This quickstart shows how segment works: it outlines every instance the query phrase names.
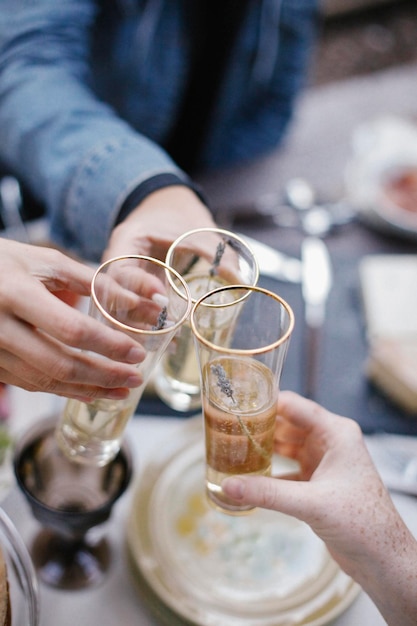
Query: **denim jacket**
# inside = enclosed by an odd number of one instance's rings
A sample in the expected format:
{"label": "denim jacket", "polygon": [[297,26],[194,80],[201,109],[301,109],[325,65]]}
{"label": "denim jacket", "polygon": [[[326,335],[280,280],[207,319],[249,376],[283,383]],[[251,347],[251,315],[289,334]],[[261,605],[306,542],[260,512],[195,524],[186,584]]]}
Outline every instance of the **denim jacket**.
{"label": "denim jacket", "polygon": [[[172,160],[163,147],[178,111],[190,61],[190,51],[183,33],[182,0],[0,0],[0,159],[22,180],[45,205],[50,217],[51,235],[55,241],[88,259],[99,260],[124,202],[132,190],[148,180],[165,173],[188,185],[188,177]],[[232,52],[210,121],[210,131],[197,164],[201,170],[220,168],[254,158],[279,145],[292,113],[295,99],[303,81],[316,23],[316,0],[257,0],[250,3]]]}

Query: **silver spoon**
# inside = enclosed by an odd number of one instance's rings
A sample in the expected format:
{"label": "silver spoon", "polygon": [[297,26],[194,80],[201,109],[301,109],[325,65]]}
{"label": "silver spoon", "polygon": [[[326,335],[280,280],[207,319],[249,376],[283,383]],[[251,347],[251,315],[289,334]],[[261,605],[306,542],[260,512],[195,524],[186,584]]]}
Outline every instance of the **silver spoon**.
{"label": "silver spoon", "polygon": [[315,205],[315,194],[311,185],[304,178],[293,178],[288,181],[285,187],[285,196],[290,206],[300,211],[310,210]]}
{"label": "silver spoon", "polygon": [[[354,211],[344,202],[339,202],[326,205],[322,205],[316,204],[316,199],[314,190],[308,181],[302,178],[293,178],[288,181],[285,187],[285,196],[288,203],[298,214],[299,224],[306,235],[321,237],[329,233],[333,228],[347,224],[354,219],[355,215]],[[279,215],[273,217],[275,223],[279,226],[283,225]]]}

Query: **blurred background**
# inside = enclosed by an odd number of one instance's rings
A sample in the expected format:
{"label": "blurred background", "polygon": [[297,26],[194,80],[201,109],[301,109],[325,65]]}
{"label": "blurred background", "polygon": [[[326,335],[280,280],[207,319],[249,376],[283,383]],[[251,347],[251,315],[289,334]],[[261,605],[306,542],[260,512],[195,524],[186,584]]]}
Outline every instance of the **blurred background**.
{"label": "blurred background", "polygon": [[[349,125],[347,119],[355,107],[356,122],[381,113],[382,104],[387,101],[387,108],[399,115],[409,115],[411,106],[417,119],[417,105],[411,92],[406,96],[410,105],[398,104],[402,97],[398,93],[393,105],[389,103],[392,88],[409,85],[410,69],[402,80],[400,75],[384,87],[377,78],[381,71],[411,66],[411,74],[414,75],[413,63],[417,61],[417,0],[321,0],[322,15],[319,37],[309,73],[307,96],[303,100],[286,146],[280,151],[255,166],[248,183],[237,174],[237,184],[230,180],[228,171],[224,182],[216,176],[202,180],[213,207],[224,212],[226,206],[247,203],[262,190],[278,192],[288,177],[302,175],[314,179],[322,194],[328,197],[341,195],[340,173],[348,156],[349,135],[346,130],[353,128],[353,119]],[[31,222],[44,215],[44,209],[23,186],[20,197],[13,196],[8,200],[12,207],[18,203],[22,220]],[[325,142],[325,136],[332,143],[337,140],[340,146],[340,154],[332,155],[334,175],[329,177],[329,152]],[[321,158],[311,158],[312,145],[317,152],[317,140],[320,135]],[[0,188],[0,231],[3,226],[3,194]],[[320,164],[324,165],[325,171],[321,171]]]}
{"label": "blurred background", "polygon": [[[373,178],[373,168],[380,163],[382,139],[387,152],[408,153],[410,141],[414,149],[416,145],[409,127],[416,131],[417,109],[417,0],[322,0],[322,15],[319,37],[310,68],[307,88],[301,96],[286,140],[280,149],[250,165],[200,180],[218,216],[233,230],[243,232],[293,256],[299,256],[303,234],[294,229],[278,227],[263,218],[265,205],[277,206],[284,201],[288,180],[302,178],[311,184],[317,202],[353,205],[357,213],[356,221],[325,236],[333,264],[334,280],[329,299],[323,340],[317,399],[328,408],[340,414],[356,416],[365,432],[380,430],[417,434],[417,421],[401,411],[368,383],[365,368],[369,353],[359,273],[359,259],[370,254],[416,254],[417,224],[400,233],[386,221],[375,219],[380,202],[356,202],[356,194],[362,192]],[[294,334],[282,386],[299,390],[303,343],[303,305],[300,289],[282,282],[274,285],[293,307],[300,322]],[[402,123],[407,124],[406,142],[393,140],[392,129]],[[417,371],[417,348],[416,359],[406,371]],[[377,148],[370,157],[369,151],[375,144]],[[388,147],[385,141],[387,130],[389,135]],[[417,400],[417,381],[414,392]]]}
{"label": "blurred background", "polygon": [[311,74],[311,84],[318,85],[359,75],[363,75],[417,60],[417,2],[413,0],[322,0],[322,12],[323,18],[319,43]]}

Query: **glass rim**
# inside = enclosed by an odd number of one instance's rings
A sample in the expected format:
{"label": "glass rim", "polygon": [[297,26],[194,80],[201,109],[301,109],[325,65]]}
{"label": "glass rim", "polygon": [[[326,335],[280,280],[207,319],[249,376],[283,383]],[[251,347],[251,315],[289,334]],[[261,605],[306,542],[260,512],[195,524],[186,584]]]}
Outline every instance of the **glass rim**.
{"label": "glass rim", "polygon": [[[90,296],[103,317],[109,321],[119,329],[133,334],[142,335],[153,335],[157,334],[162,335],[174,332],[182,325],[189,315],[193,304],[188,286],[186,282],[183,278],[175,269],[168,266],[166,262],[160,260],[146,255],[140,255],[130,254],[128,255],[123,255],[111,258],[101,264],[96,270],[91,282],[91,292]],[[148,261],[163,268],[168,275],[168,280],[171,286],[174,290],[182,299],[186,301],[186,308],[180,319],[171,325],[160,329],[148,330],[135,328],[121,322],[108,313],[103,307],[99,301],[95,289],[95,283],[99,275],[106,267],[115,262],[123,260],[131,260]],[[172,283],[170,274],[173,274],[185,290],[183,295],[176,286]]]}
{"label": "glass rim", "polygon": [[[293,331],[295,323],[295,318],[293,310],[289,304],[279,295],[265,288],[256,285],[252,286],[237,284],[235,285],[227,285],[213,290],[204,295],[196,302],[192,308],[190,316],[190,322],[193,333],[197,340],[205,346],[220,353],[246,356],[251,355],[260,355],[271,351],[283,344],[289,339]],[[282,306],[288,315],[289,325],[284,334],[274,342],[262,347],[251,349],[231,348],[217,345],[203,337],[196,327],[195,316],[195,312],[200,305],[204,305],[204,300],[220,292],[233,290],[234,289],[240,289],[260,293],[266,296],[271,297]],[[234,305],[247,297],[248,293],[237,300],[229,303],[215,304],[208,304],[206,308],[222,308]]]}
{"label": "glass rim", "polygon": [[[259,265],[255,254],[250,245],[240,236],[229,230],[215,227],[201,227],[203,228],[198,228],[187,231],[174,240],[168,249],[165,259],[166,264],[172,269],[174,269],[170,264],[173,254],[177,246],[184,240],[190,236],[196,234],[205,233],[203,232],[218,234],[235,239],[245,248],[252,258],[254,263],[254,280],[253,285],[257,285],[260,274]],[[191,296],[192,305],[198,301]]]}

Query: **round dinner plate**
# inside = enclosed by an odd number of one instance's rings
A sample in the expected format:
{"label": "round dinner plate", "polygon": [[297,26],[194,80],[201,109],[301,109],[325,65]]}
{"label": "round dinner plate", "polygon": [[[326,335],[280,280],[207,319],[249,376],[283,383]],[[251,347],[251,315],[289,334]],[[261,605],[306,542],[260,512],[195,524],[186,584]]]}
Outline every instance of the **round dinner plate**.
{"label": "round dinner plate", "polygon": [[395,172],[408,169],[414,173],[417,169],[417,127],[415,123],[395,116],[386,115],[362,124],[355,130],[352,140],[353,153],[345,169],[345,189],[347,198],[364,222],[380,231],[413,240],[417,240],[417,206],[415,211],[409,211],[389,201],[384,192],[383,186],[389,176]]}
{"label": "round dinner plate", "polygon": [[[178,430],[177,435],[155,451],[155,460],[144,469],[137,482],[127,528],[127,543],[139,591],[144,599],[169,626],[185,624],[200,626],[289,626],[322,626],[342,613],[358,594],[359,586],[346,575],[331,558],[325,546],[307,525],[291,517],[260,509],[242,517],[228,516],[217,511],[207,504],[204,492],[204,450],[202,417],[198,416],[187,420]],[[288,471],[283,460],[277,458],[274,470]]]}

